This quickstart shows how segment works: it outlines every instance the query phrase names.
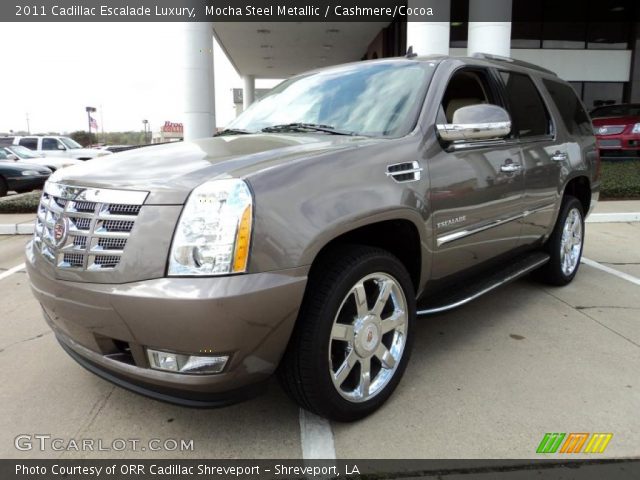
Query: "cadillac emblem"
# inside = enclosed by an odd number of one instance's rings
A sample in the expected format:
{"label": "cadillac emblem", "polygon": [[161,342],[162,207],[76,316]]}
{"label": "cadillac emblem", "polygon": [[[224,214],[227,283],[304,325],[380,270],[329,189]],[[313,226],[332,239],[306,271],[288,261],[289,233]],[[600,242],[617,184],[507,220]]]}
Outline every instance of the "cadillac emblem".
{"label": "cadillac emblem", "polygon": [[59,247],[66,241],[68,228],[67,227],[67,219],[61,216],[54,225],[53,230],[53,238],[56,246]]}

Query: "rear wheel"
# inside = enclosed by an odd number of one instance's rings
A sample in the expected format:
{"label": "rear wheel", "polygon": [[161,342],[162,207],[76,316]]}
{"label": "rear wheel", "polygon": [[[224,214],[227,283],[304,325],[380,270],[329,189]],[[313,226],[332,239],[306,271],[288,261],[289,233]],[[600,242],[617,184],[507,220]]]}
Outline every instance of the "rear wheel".
{"label": "rear wheel", "polygon": [[550,256],[550,261],[536,272],[537,277],[544,282],[553,285],[563,286],[572,281],[578,270],[582,253],[584,238],[584,213],[582,203],[573,196],[565,196],[560,211],[557,221],[551,236],[545,245],[546,250]]}
{"label": "rear wheel", "polygon": [[353,421],[370,414],[384,403],[399,383],[410,354],[413,324],[416,310],[414,288],[406,269],[396,257],[381,249],[348,245],[319,260],[321,266],[312,273],[296,327],[279,371],[280,378],[287,393],[304,408],[331,419],[341,421]]}

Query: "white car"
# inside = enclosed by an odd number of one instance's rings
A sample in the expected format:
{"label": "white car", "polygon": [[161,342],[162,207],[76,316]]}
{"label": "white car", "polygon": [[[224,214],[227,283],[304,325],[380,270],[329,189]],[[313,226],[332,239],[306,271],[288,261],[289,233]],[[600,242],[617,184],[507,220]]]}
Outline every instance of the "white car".
{"label": "white car", "polygon": [[84,162],[80,160],[68,157],[45,157],[22,146],[18,145],[0,146],[0,156],[3,152],[7,159],[22,163],[36,164],[48,167],[50,170],[55,171],[61,168],[83,164]]}
{"label": "white car", "polygon": [[13,137],[7,137],[3,138],[1,143],[6,146],[8,142],[13,145],[19,145],[48,157],[69,157],[80,160],[88,160],[93,158],[111,154],[110,152],[99,149],[89,148],[85,148],[69,137],[61,136],[17,136]]}

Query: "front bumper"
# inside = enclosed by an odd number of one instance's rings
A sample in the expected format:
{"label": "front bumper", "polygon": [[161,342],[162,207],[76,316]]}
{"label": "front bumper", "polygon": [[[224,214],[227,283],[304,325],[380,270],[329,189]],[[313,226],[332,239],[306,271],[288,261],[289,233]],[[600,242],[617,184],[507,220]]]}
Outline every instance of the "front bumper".
{"label": "front bumper", "polygon": [[640,135],[636,134],[624,134],[610,135],[597,135],[596,137],[597,145],[601,152],[601,155],[605,156],[617,153],[618,152],[636,155],[640,150]]}
{"label": "front bumper", "polygon": [[[44,316],[66,351],[84,367],[106,379],[126,388],[157,399],[190,406],[214,406],[234,401],[250,394],[274,372],[286,347],[303,297],[308,271],[307,267],[281,271],[212,278],[162,278],[123,284],[101,284],[64,281],[55,278],[55,270],[44,260],[32,252],[30,243],[27,247],[27,269],[34,295],[42,305]],[[146,348],[191,354],[229,355],[229,361],[220,374],[180,374],[150,369],[146,355]]]}

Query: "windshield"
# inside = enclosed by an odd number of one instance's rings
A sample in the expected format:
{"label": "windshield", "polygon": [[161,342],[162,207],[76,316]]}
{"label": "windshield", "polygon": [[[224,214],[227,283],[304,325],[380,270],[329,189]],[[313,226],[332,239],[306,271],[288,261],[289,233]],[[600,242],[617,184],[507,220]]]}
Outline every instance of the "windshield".
{"label": "windshield", "polygon": [[435,63],[396,60],[388,62],[365,63],[345,66],[297,77],[282,83],[261,100],[254,104],[230,124],[227,128],[254,132],[277,125],[296,123],[323,125],[339,130],[369,136],[401,136],[410,132],[415,125],[429,81],[435,68]]}
{"label": "windshield", "polygon": [[59,139],[61,140],[68,149],[78,149],[83,148],[82,146],[70,138],[66,137],[60,137]]}
{"label": "windshield", "polygon": [[600,107],[595,109],[590,113],[592,118],[612,117],[633,116],[640,116],[640,105],[613,105],[611,106]]}
{"label": "windshield", "polygon": [[30,159],[38,158],[42,158],[37,154],[36,154],[27,148],[22,146],[16,145],[17,146],[12,146],[7,149],[19,157],[24,159],[25,158],[32,158]]}

